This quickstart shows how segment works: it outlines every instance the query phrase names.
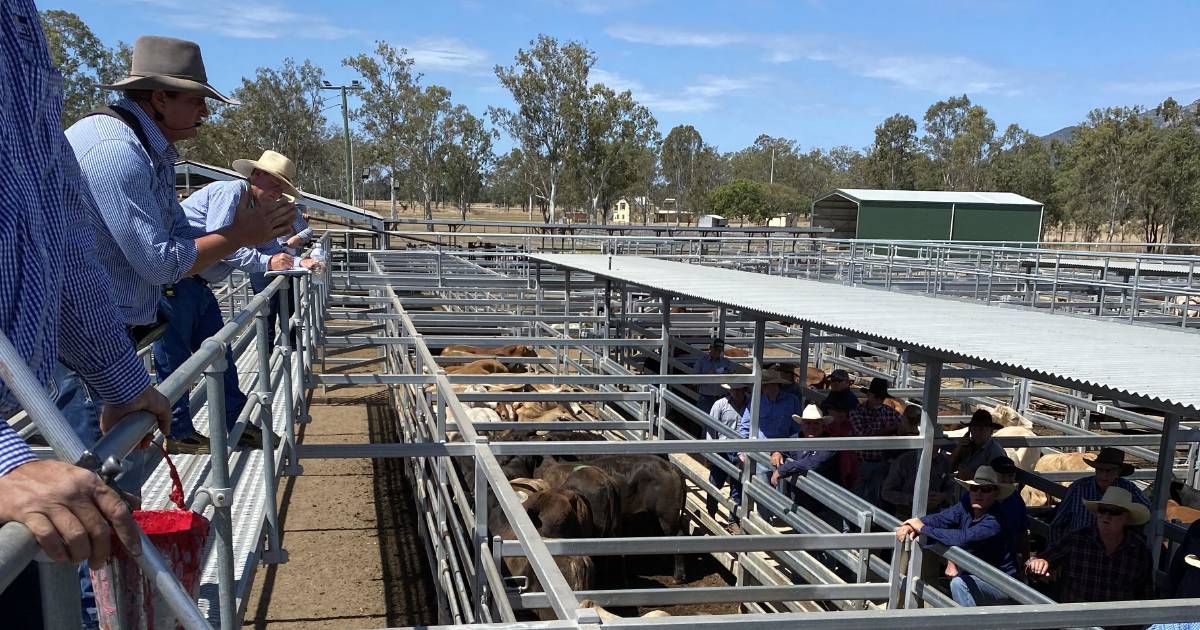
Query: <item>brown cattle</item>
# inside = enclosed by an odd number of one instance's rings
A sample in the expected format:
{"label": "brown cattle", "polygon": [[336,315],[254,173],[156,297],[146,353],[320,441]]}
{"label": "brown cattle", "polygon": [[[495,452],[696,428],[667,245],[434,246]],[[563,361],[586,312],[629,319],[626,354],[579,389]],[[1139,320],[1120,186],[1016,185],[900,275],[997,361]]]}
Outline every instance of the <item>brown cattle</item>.
{"label": "brown cattle", "polygon": [[742,358],[750,356],[749,351],[736,347],[726,347],[724,350],[724,356],[732,358]]}
{"label": "brown cattle", "polygon": [[446,367],[444,371],[448,374],[476,375],[487,374],[507,373],[510,371],[505,365],[494,359],[482,359],[462,365]]}
{"label": "brown cattle", "polygon": [[1168,499],[1166,508],[1165,519],[1168,522],[1189,525],[1200,519],[1200,510],[1193,508],[1181,505],[1173,499]]}
{"label": "brown cattle", "polygon": [[620,493],[616,483],[608,473],[599,468],[585,464],[557,463],[545,463],[534,472],[535,477],[545,481],[551,486],[573,491],[583,496],[589,502],[597,537],[615,537],[619,535],[620,527]]}
{"label": "brown cattle", "polygon": [[509,406],[509,421],[522,422],[542,422],[577,421],[581,419],[579,415],[573,408],[579,405],[571,403],[544,402],[526,402],[514,403]]}
{"label": "brown cattle", "polygon": [[496,356],[519,357],[538,357],[537,352],[531,347],[524,345],[511,345],[494,348],[465,345],[449,345],[442,349],[441,356]]}
{"label": "brown cattle", "polygon": [[[823,370],[809,365],[806,370],[804,379],[807,387],[814,389],[824,389],[828,386],[827,375]],[[798,379],[800,376],[800,368],[795,368],[794,373]]]}
{"label": "brown cattle", "polygon": [[892,409],[902,415],[907,404],[896,398],[889,397],[884,400],[884,405]]}

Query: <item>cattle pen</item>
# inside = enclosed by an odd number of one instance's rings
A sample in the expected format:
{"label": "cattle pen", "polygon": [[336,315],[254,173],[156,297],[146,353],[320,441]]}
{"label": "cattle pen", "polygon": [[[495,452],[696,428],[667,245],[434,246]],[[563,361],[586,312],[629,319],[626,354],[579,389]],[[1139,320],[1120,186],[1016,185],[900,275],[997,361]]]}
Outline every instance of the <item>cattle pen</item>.
{"label": "cattle pen", "polygon": [[[220,416],[224,343],[229,343],[251,397],[241,422],[273,425],[283,442],[226,459],[195,455],[181,462],[190,508],[215,517],[198,604],[171,599],[195,624],[240,626],[257,566],[288,561],[279,537],[277,487],[282,476],[303,475],[305,461],[357,458],[403,461],[436,597],[435,626],[577,628],[585,626],[756,627],[810,623],[817,627],[1059,628],[1196,620],[1200,601],[1189,599],[1061,604],[960,549],[932,545],[930,552],[991,581],[1008,595],[1013,605],[961,609],[921,567],[930,557],[891,534],[899,520],[815,472],[796,478],[793,491],[815,499],[836,516],[837,527],[756,476],[772,452],[819,446],[834,450],[919,450],[913,513],[923,513],[937,425],[959,424],[978,406],[1010,408],[1037,429],[1034,435],[998,438],[1003,446],[1051,452],[1118,447],[1138,464],[1132,479],[1153,483],[1154,516],[1148,529],[1157,561],[1183,538],[1184,528],[1163,519],[1171,480],[1197,486],[1200,341],[1193,330],[1196,256],[931,242],[848,241],[783,235],[671,237],[449,233],[338,230],[322,237],[333,258],[328,269],[251,297],[243,277],[218,291],[231,323],[161,388],[170,398],[191,395],[198,426]],[[505,472],[513,457],[552,457],[582,462],[602,454],[664,457],[686,484],[681,527],[651,535],[544,538]],[[922,406],[918,436],[741,439],[694,406],[698,384],[743,383],[751,386],[751,418],[761,404],[761,374],[774,362],[888,378],[897,397]],[[397,440],[309,445],[296,438],[314,392],[361,385],[385,386]],[[729,580],[720,586],[634,587],[615,579],[579,588],[555,558],[610,555],[615,549],[628,558],[663,556],[716,561]],[[734,375],[694,375],[691,362],[715,335],[745,352]],[[10,523],[0,530],[0,588],[35,555],[22,528]],[[515,422],[472,411],[520,402],[570,408],[572,418]],[[71,568],[38,562],[45,597],[70,603]],[[275,351],[266,342],[265,308],[274,291],[291,304]],[[532,348],[530,355],[496,356],[504,371],[467,374],[450,370],[513,344]],[[1060,483],[1087,474],[1021,472],[1018,481],[1056,497],[1064,493]],[[738,503],[708,482],[709,466],[740,477],[745,488]],[[87,446],[100,463],[132,448],[134,432]],[[25,436],[36,432],[54,412],[26,403],[30,416],[13,420]],[[166,502],[166,472],[159,470],[143,493],[151,506]],[[729,604],[733,612],[689,614],[687,605]],[[587,601],[630,614],[625,618],[603,618]],[[447,346],[476,346],[476,356],[442,355]],[[213,452],[224,452],[227,436],[213,423]],[[640,611],[675,606],[671,617],[636,617]],[[719,454],[746,453],[741,471]],[[743,525],[735,535],[724,527],[735,513]],[[825,392],[803,387],[804,398],[818,401]],[[507,522],[509,534],[496,536],[496,520]],[[413,247],[395,246],[410,236],[423,239]],[[704,507],[709,496],[719,505],[712,517]],[[707,430],[730,439],[702,439]]]}

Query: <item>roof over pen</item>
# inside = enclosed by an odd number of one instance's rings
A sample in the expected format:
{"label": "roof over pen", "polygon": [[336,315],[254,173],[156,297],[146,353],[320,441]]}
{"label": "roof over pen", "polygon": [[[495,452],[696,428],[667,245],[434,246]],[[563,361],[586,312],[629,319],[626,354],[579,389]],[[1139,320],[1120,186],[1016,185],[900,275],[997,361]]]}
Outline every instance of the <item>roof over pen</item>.
{"label": "roof over pen", "polygon": [[880,202],[903,202],[946,203],[978,205],[1023,205],[1042,206],[1043,204],[1018,194],[1005,192],[972,192],[857,189],[846,188],[834,190],[819,197],[818,201],[836,194],[857,202],[869,201]]}
{"label": "roof over pen", "polygon": [[1195,417],[1200,408],[1200,334],[1162,327],[1124,324],[1084,317],[855,287],[632,256],[611,256],[599,255],[545,254],[531,255],[530,259],[644,287],[661,293],[698,299],[776,320],[811,324],[819,328],[888,344],[947,361],[959,361]]}

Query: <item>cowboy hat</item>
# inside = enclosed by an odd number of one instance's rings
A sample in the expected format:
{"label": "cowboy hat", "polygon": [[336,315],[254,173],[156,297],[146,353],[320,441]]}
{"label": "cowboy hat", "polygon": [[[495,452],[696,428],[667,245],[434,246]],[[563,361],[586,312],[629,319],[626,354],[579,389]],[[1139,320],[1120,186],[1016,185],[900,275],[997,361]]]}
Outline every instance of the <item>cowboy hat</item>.
{"label": "cowboy hat", "polygon": [[1124,477],[1133,473],[1135,469],[1133,465],[1124,462],[1124,452],[1118,449],[1109,447],[1105,447],[1100,450],[1096,457],[1089,459],[1083,459],[1084,463],[1093,468],[1097,468],[1097,466],[1115,466],[1119,467],[1119,476]]}
{"label": "cowboy hat", "polygon": [[735,389],[748,389],[751,385],[748,383],[737,383],[731,384],[727,383],[723,383],[719,386],[727,391],[731,391]]}
{"label": "cowboy hat", "polygon": [[887,379],[876,377],[871,379],[868,387],[864,388],[860,388],[860,391],[867,394],[873,394],[883,398],[890,398],[892,397],[888,390],[889,386]]}
{"label": "cowboy hat", "polygon": [[1185,557],[1185,562],[1189,565],[1193,567],[1200,568],[1200,558],[1195,554],[1187,554]]}
{"label": "cowboy hat", "polygon": [[767,369],[762,372],[761,381],[763,385],[772,384],[777,384],[782,385],[791,384],[791,381],[775,370],[771,369]]}
{"label": "cowboy hat", "polygon": [[256,169],[268,173],[281,181],[284,192],[295,200],[300,198],[302,194],[293,183],[296,175],[296,168],[294,162],[280,153],[267,149],[258,160],[238,159],[232,163],[233,169],[246,178],[250,178],[252,173]]}
{"label": "cowboy hat", "polygon": [[997,472],[989,466],[984,465],[977,468],[973,479],[965,481],[956,479],[957,483],[969,491],[972,487],[989,486],[993,486],[997,488],[997,502],[1002,501],[1012,494],[1015,490],[1015,485],[1000,482]]}
{"label": "cowboy hat", "polygon": [[1106,489],[1100,500],[1092,501],[1087,500],[1083,501],[1084,507],[1095,514],[1099,506],[1103,505],[1116,507],[1126,510],[1129,514],[1129,525],[1141,525],[1146,523],[1150,517],[1149,509],[1145,506],[1134,501],[1129,491],[1114,485]]}
{"label": "cowboy hat", "polygon": [[802,414],[792,414],[793,421],[800,423],[811,420],[821,421],[823,422],[831,420],[831,416],[823,414],[817,405],[809,404],[804,408]]}
{"label": "cowboy hat", "polygon": [[988,426],[994,430],[998,430],[1004,427],[1003,426],[993,421],[991,413],[985,409],[981,408],[975,410],[967,427],[980,426]]}
{"label": "cowboy hat", "polygon": [[99,84],[99,88],[115,90],[151,90],[180,91],[194,93],[234,105],[240,105],[239,101],[225,96],[208,83],[200,48],[195,42],[175,38],[156,36],[141,36],[134,42],[129,76],[111,84]]}

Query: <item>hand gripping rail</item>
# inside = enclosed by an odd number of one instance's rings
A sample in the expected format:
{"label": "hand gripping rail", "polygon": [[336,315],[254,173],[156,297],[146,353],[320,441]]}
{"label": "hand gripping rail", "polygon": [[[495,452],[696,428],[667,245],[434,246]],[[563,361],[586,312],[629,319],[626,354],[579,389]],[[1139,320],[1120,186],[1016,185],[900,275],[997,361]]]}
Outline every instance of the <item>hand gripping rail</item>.
{"label": "hand gripping rail", "polygon": [[[128,454],[155,424],[153,416],[147,413],[134,414],[97,443],[94,451],[87,450],[71,429],[59,410],[50,402],[39,382],[6,336],[0,333],[0,376],[23,406],[39,430],[61,459],[99,474],[103,471],[107,463],[114,463]],[[210,629],[206,619],[145,534],[139,530],[143,553],[136,559],[142,573],[150,579],[176,616],[188,630]],[[38,548],[32,533],[21,523],[7,523],[0,531],[0,588],[6,587],[37,553]]]}

